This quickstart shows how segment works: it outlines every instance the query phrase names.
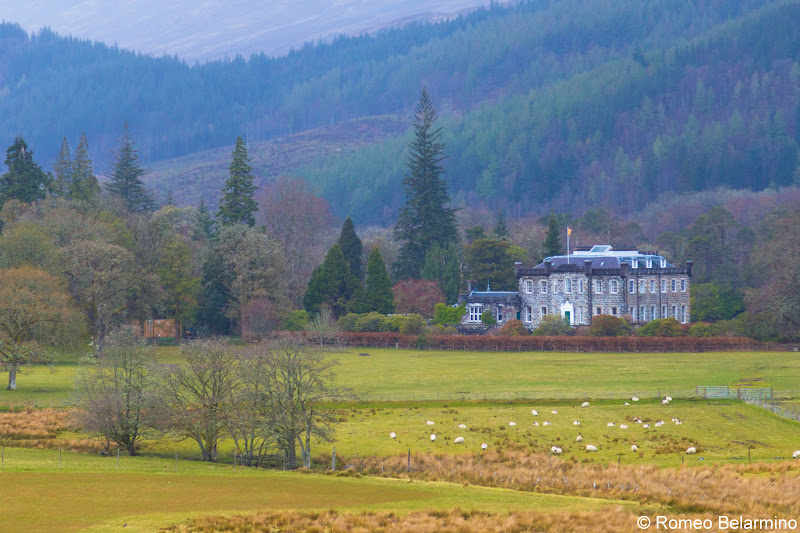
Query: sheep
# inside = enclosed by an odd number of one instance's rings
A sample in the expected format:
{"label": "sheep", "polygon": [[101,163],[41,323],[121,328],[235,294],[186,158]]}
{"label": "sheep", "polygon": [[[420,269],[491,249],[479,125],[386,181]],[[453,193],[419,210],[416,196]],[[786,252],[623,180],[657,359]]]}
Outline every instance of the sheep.
{"label": "sheep", "polygon": [[677,422],[679,420],[675,417],[673,417],[672,420],[673,423]]}
{"label": "sheep", "polygon": [[533,422],[533,426],[538,427],[539,425],[539,423],[537,422]]}
{"label": "sheep", "polygon": [[583,439],[582,436],[578,435],[576,439],[577,442],[582,442]]}
{"label": "sheep", "polygon": [[462,423],[463,424],[458,424],[458,428],[461,429],[466,429],[467,427],[466,425]]}
{"label": "sheep", "polygon": [[511,421],[509,422],[509,426],[513,427],[517,425],[515,422]]}
{"label": "sheep", "polygon": [[626,402],[625,401],[624,406],[630,406],[630,403]]}
{"label": "sheep", "polygon": [[664,405],[668,405],[670,403],[669,400],[664,399],[664,400],[661,401],[661,404]]}
{"label": "sheep", "polygon": [[576,420],[574,422],[573,420],[573,425],[576,426],[580,426],[580,422]]}
{"label": "sheep", "polygon": [[607,427],[614,427],[617,425],[613,422],[609,422],[607,425]]}
{"label": "sheep", "polygon": [[631,447],[631,451],[635,453],[636,451],[637,453],[638,449],[637,445],[632,445]]}
{"label": "sheep", "polygon": [[639,398],[635,396],[634,396],[630,399],[634,402],[638,402],[639,400]]}
{"label": "sheep", "polygon": [[586,452],[596,452],[598,451],[596,446],[590,444],[586,446]]}
{"label": "sheep", "polygon": [[672,400],[672,397],[668,396],[666,396],[665,399],[669,402],[673,401]]}
{"label": "sheep", "polygon": [[628,429],[628,426],[624,424],[621,424],[619,427],[619,428],[625,430],[623,429]]}
{"label": "sheep", "polygon": [[538,416],[538,411],[534,409],[531,412],[532,415],[534,416]]}
{"label": "sheep", "polygon": [[429,426],[431,426],[435,425],[435,422],[429,420],[425,423]]}
{"label": "sheep", "polygon": [[795,459],[800,458],[800,450],[798,450],[794,452],[792,456]]}
{"label": "sheep", "polygon": [[488,444],[486,443],[482,443],[481,448],[482,450],[486,450],[488,448]]}
{"label": "sheep", "polygon": [[643,428],[648,429],[646,428],[650,428],[650,424],[645,424],[644,423]]}
{"label": "sheep", "polygon": [[543,426],[549,426],[552,424],[548,421],[544,421],[546,422],[543,422]]}
{"label": "sheep", "polygon": [[396,434],[395,432],[391,432],[390,434],[390,438],[392,439],[396,439]]}
{"label": "sheep", "polygon": [[551,414],[558,414],[558,410],[553,410],[552,409]]}
{"label": "sheep", "polygon": [[436,438],[437,438],[435,434],[431,434],[430,437],[430,439],[432,442],[436,440]]}
{"label": "sheep", "polygon": [[678,420],[678,421],[674,423],[677,425],[682,425],[682,421]]}
{"label": "sheep", "polygon": [[458,437],[454,440],[454,444],[463,444],[464,442],[464,438],[462,437]]}
{"label": "sheep", "polygon": [[563,452],[561,448],[556,446],[552,446],[551,449],[551,453],[558,455],[562,454]]}
{"label": "sheep", "polygon": [[686,449],[686,454],[696,454],[696,448],[694,447],[690,447]]}
{"label": "sheep", "polygon": [[582,403],[581,407],[586,408],[590,406],[588,405],[590,405],[588,401],[586,401]]}

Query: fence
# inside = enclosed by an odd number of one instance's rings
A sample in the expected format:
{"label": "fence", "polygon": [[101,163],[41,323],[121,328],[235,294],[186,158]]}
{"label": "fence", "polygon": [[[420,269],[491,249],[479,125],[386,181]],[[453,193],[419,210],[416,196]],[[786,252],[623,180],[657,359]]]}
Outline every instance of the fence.
{"label": "fence", "polygon": [[[753,399],[770,400],[773,398],[773,388],[767,388],[740,387],[718,386],[697,386],[695,395],[708,399],[728,399],[749,400]],[[783,397],[794,397],[793,390],[789,395]]]}
{"label": "fence", "polygon": [[753,398],[744,398],[743,401],[748,404],[757,406],[770,411],[779,416],[792,420],[800,422],[800,405],[790,406],[792,407],[779,403],[772,399],[768,399],[752,397]]}

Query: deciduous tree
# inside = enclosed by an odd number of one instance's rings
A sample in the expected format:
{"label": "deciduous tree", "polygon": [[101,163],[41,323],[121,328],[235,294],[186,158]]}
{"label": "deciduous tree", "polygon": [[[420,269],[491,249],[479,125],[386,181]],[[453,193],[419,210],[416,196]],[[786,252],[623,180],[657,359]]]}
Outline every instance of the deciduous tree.
{"label": "deciduous tree", "polygon": [[402,314],[408,314],[415,313],[427,318],[434,316],[435,306],[438,303],[442,303],[445,299],[444,295],[436,282],[428,280],[421,280],[409,279],[399,281],[393,286],[393,290],[396,312]]}

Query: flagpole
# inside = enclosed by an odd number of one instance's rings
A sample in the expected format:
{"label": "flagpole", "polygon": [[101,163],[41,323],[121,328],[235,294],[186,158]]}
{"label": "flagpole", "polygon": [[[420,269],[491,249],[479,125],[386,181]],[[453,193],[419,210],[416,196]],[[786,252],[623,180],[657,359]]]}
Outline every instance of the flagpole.
{"label": "flagpole", "polygon": [[568,266],[570,263],[570,236],[571,232],[569,226],[567,229],[567,248]]}

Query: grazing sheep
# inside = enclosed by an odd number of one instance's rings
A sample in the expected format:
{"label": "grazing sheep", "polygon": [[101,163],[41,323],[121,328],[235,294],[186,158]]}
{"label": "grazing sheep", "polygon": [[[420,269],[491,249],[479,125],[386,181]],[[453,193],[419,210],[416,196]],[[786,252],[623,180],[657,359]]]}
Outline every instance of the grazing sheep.
{"label": "grazing sheep", "polygon": [[676,422],[679,420],[675,417],[673,417],[672,420],[672,422]]}
{"label": "grazing sheep", "polygon": [[390,438],[393,439],[397,438],[396,437],[396,433],[395,432],[391,432],[390,434]]}
{"label": "grazing sheep", "polygon": [[636,421],[637,424],[642,424],[642,420],[639,418],[637,418]]}
{"label": "grazing sheep", "polygon": [[579,426],[580,424],[580,422],[576,420],[574,422],[573,420],[573,425],[575,426]]}
{"label": "grazing sheep", "polygon": [[673,401],[672,400],[672,397],[668,396],[666,396],[665,399],[669,402]]}
{"label": "grazing sheep", "polygon": [[650,424],[645,424],[644,423],[643,428],[647,429],[645,428],[650,428]]}
{"label": "grazing sheep", "polygon": [[586,401],[582,403],[582,407],[585,408],[590,406],[588,405],[590,405],[588,401]]}
{"label": "grazing sheep", "polygon": [[561,448],[556,446],[552,446],[551,448],[551,452],[554,454],[558,455],[562,454],[562,450]]}
{"label": "grazing sheep", "polygon": [[631,399],[632,401],[637,402],[639,401],[639,398],[635,396],[634,395]]}
{"label": "grazing sheep", "polygon": [[583,439],[581,435],[577,436],[576,441],[578,442],[582,442]]}
{"label": "grazing sheep", "polygon": [[628,429],[628,426],[624,424],[621,424],[619,427],[624,430],[624,429]]}
{"label": "grazing sheep", "polygon": [[435,434],[431,434],[430,437],[430,439],[432,442],[436,440],[436,436]]}
{"label": "grazing sheep", "polygon": [[674,424],[678,425],[682,425],[682,421],[679,420]]}
{"label": "grazing sheep", "polygon": [[638,450],[638,449],[637,445],[632,445],[631,447],[631,451],[633,452],[637,452]]}
{"label": "grazing sheep", "polygon": [[436,425],[435,424],[435,422],[429,420],[426,422],[428,426]]}
{"label": "grazing sheep", "polygon": [[462,423],[463,424],[458,424],[458,428],[462,429],[466,429],[467,426],[466,425]]}
{"label": "grazing sheep", "polygon": [[629,402],[625,402],[624,405],[625,406],[630,406],[630,403]]}
{"label": "grazing sheep", "polygon": [[509,426],[513,427],[517,425],[515,422],[511,421],[509,422]]}
{"label": "grazing sheep", "polygon": [[533,426],[534,426],[538,427],[539,425],[539,423],[537,422],[533,422]]}
{"label": "grazing sheep", "polygon": [[483,443],[481,446],[482,451],[483,450],[486,450],[488,448],[488,444],[487,443]]}
{"label": "grazing sheep", "polygon": [[548,421],[546,421],[542,423],[544,424],[542,425],[546,426],[550,426],[552,424]]}
{"label": "grazing sheep", "polygon": [[463,444],[464,442],[464,438],[462,437],[457,437],[454,441],[455,444]]}
{"label": "grazing sheep", "polygon": [[531,412],[533,416],[538,416],[538,411],[534,409]]}
{"label": "grazing sheep", "polygon": [[696,454],[696,448],[694,447],[688,447],[686,451],[687,454]]}
{"label": "grazing sheep", "polygon": [[800,458],[800,450],[798,450],[793,453],[792,457],[796,459],[799,458]]}
{"label": "grazing sheep", "polygon": [[586,451],[589,452],[597,452],[597,447],[594,445],[589,444],[589,445],[586,446]]}
{"label": "grazing sheep", "polygon": [[558,410],[553,410],[552,409],[551,414],[558,414]]}
{"label": "grazing sheep", "polygon": [[607,427],[614,427],[617,425],[613,422],[609,422],[607,425]]}
{"label": "grazing sheep", "polygon": [[670,403],[669,400],[664,399],[664,400],[661,401],[661,404],[664,405],[668,405]]}

